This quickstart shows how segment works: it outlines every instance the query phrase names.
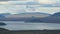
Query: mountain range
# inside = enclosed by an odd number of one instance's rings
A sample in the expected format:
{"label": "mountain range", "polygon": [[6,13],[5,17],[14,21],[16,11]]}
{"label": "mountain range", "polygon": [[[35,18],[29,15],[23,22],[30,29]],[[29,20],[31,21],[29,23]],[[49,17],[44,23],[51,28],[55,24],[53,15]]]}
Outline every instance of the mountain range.
{"label": "mountain range", "polygon": [[0,20],[12,21],[24,21],[25,19],[34,17],[37,18],[43,18],[49,16],[50,14],[45,13],[33,12],[28,12],[24,13],[16,14],[6,16],[5,15],[3,19],[1,18]]}
{"label": "mountain range", "polygon": [[56,13],[50,16],[46,17],[40,20],[43,22],[52,23],[60,23],[60,12]]}
{"label": "mountain range", "polygon": [[31,13],[23,13],[11,15],[5,16],[1,14],[0,15],[0,21],[20,21],[33,22],[39,22],[52,23],[60,23],[60,12],[58,12],[52,15],[50,14],[44,13],[34,12],[36,13],[33,12]]}

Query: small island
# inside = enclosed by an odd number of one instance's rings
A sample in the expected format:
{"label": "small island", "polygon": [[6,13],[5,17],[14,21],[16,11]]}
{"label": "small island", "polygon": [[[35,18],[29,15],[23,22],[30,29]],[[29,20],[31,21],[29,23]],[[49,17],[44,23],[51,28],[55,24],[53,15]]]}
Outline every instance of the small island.
{"label": "small island", "polygon": [[1,22],[0,21],[0,26],[2,26],[7,25],[5,23]]}

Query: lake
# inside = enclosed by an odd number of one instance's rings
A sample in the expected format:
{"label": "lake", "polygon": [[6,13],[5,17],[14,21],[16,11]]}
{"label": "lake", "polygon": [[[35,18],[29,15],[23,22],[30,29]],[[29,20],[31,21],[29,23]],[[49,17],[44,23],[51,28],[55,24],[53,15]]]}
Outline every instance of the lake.
{"label": "lake", "polygon": [[53,30],[60,29],[60,24],[58,23],[25,23],[22,21],[1,21],[3,22],[7,24],[7,25],[4,26],[0,26],[0,28],[5,28],[11,30],[42,30],[46,29]]}

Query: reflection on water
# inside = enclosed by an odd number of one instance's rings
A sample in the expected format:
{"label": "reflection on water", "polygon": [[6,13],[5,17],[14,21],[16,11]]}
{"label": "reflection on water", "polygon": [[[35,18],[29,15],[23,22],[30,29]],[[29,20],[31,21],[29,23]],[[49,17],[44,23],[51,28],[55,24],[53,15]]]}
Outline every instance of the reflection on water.
{"label": "reflection on water", "polygon": [[0,26],[0,28],[5,28],[11,30],[37,30],[50,29],[60,29],[60,24],[56,23],[26,23],[18,21],[4,21],[4,23],[8,24],[5,26]]}

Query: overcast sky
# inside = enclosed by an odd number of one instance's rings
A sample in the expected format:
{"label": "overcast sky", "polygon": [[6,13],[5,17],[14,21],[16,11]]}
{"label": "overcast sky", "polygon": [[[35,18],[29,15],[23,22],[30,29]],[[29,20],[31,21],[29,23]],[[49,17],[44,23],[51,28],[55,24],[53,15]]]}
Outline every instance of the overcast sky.
{"label": "overcast sky", "polygon": [[[0,13],[12,13],[13,14],[25,12],[43,12],[52,14],[56,12],[60,12],[60,0],[0,0]],[[28,5],[27,7],[27,4],[37,4],[35,5]],[[25,5],[20,5],[23,4]]]}

